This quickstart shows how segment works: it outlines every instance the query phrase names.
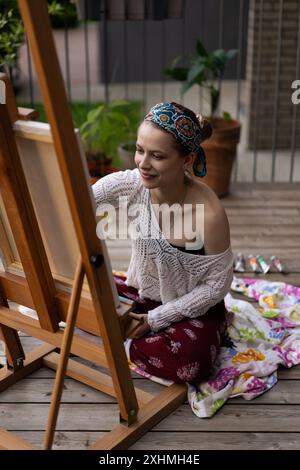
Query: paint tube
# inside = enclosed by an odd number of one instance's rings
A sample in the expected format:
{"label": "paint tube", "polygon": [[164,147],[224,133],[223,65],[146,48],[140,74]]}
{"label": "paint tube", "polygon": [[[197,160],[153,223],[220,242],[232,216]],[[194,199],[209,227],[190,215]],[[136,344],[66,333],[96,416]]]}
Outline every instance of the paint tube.
{"label": "paint tube", "polygon": [[239,252],[240,253],[237,253],[234,264],[234,271],[237,272],[245,272],[245,260],[243,254]]}
{"label": "paint tube", "polygon": [[257,257],[255,255],[251,254],[248,255],[248,260],[252,270],[255,272],[261,273],[262,271],[260,267],[260,266],[257,261]]}
{"label": "paint tube", "polygon": [[278,257],[273,255],[271,258],[270,258],[273,264],[279,272],[283,273],[284,274],[288,273],[288,271],[287,269],[282,263],[279,259]]}
{"label": "paint tube", "polygon": [[265,274],[270,270],[270,266],[265,260],[262,255],[257,255],[257,257],[256,258],[258,263],[264,274]]}

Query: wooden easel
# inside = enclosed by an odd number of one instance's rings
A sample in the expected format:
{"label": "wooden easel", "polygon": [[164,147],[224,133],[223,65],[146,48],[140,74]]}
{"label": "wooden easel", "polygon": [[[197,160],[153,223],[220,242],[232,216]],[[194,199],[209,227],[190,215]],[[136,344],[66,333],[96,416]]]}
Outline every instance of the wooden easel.
{"label": "wooden easel", "polygon": [[[0,392],[42,366],[57,369],[57,373],[44,444],[44,448],[51,448],[60,401],[64,374],[116,398],[119,406],[121,422],[116,428],[92,445],[89,449],[126,449],[162,419],[177,408],[186,398],[186,386],[174,384],[168,387],[155,397],[150,394],[134,388],[123,343],[126,324],[130,313],[127,304],[116,309],[114,302],[101,242],[96,235],[96,221],[85,175],[84,167],[75,135],[50,27],[46,1],[38,0],[19,0],[19,6],[34,60],[49,122],[51,127],[58,160],[79,246],[80,251],[71,295],[56,289],[32,204],[14,137],[12,124],[20,115],[9,103],[0,105],[0,187],[2,197],[24,270],[26,278],[0,271],[0,334],[6,348],[7,366],[0,370]],[[0,428],[0,449],[28,449],[33,448],[20,438]],[[88,329],[102,338],[103,347],[73,333],[77,315],[81,317],[81,328],[86,315]],[[25,355],[18,334],[19,330],[44,341],[44,345]],[[105,367],[110,371],[111,376],[96,371],[69,358],[69,352]],[[35,309],[39,317],[35,320],[9,308],[7,299]],[[92,302],[80,298],[84,274],[86,275],[92,296]],[[59,328],[59,321],[66,321],[66,327],[64,331]],[[60,348],[60,355],[55,351]]]}

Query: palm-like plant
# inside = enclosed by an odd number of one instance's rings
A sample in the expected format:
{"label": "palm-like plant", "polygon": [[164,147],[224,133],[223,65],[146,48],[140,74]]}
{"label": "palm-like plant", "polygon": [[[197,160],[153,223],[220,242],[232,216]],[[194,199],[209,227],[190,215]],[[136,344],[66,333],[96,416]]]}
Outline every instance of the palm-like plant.
{"label": "palm-like plant", "polygon": [[[223,76],[227,62],[235,56],[237,52],[236,48],[226,51],[223,49],[218,49],[213,52],[209,53],[199,39],[196,45],[196,54],[190,58],[190,64],[186,67],[177,67],[180,57],[176,58],[170,68],[165,69],[164,73],[168,76],[176,80],[183,82],[181,89],[181,93],[183,94],[189,90],[192,86],[196,84],[207,89],[209,91],[210,99],[210,117],[214,117],[218,109],[220,97],[220,91],[218,87],[218,82]],[[222,116],[226,119],[230,119],[230,114],[225,112]]]}
{"label": "palm-like plant", "polygon": [[80,128],[81,135],[87,152],[95,154],[100,153],[107,158],[112,160],[113,165],[119,166],[117,147],[123,142],[135,139],[140,119],[140,110],[141,106],[140,102],[136,102],[123,100],[117,100],[106,104],[101,104],[89,112],[86,120]]}

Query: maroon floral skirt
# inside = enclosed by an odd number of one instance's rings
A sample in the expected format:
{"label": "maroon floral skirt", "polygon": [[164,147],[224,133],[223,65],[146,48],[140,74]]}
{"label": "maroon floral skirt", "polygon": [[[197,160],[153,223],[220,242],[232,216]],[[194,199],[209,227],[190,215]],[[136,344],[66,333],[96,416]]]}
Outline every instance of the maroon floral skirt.
{"label": "maroon floral skirt", "polygon": [[[221,340],[226,328],[226,311],[224,300],[209,309],[207,313],[196,318],[183,320],[172,324],[167,328],[156,333],[151,332],[141,338],[132,340],[129,351],[130,360],[143,370],[152,375],[178,383],[197,383],[207,377],[214,363],[219,351]],[[135,301],[136,306],[134,312],[145,313],[162,304],[153,300],[140,298],[136,289],[125,284],[126,277],[114,275],[115,280],[119,295]]]}

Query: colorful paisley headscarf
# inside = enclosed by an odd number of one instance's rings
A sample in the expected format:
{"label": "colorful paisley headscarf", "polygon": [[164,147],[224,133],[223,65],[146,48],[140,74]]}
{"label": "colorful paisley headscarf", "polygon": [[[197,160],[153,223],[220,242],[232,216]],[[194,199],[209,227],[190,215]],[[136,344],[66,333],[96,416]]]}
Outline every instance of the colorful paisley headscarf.
{"label": "colorful paisley headscarf", "polygon": [[206,159],[204,151],[200,144],[202,141],[202,131],[200,123],[196,124],[192,119],[179,108],[176,105],[169,102],[157,104],[150,109],[149,113],[145,116],[144,120],[152,121],[173,135],[180,144],[192,152],[195,152],[202,163],[202,169],[200,173],[197,169],[197,159],[195,160],[193,169],[196,176],[204,177],[206,174]]}

